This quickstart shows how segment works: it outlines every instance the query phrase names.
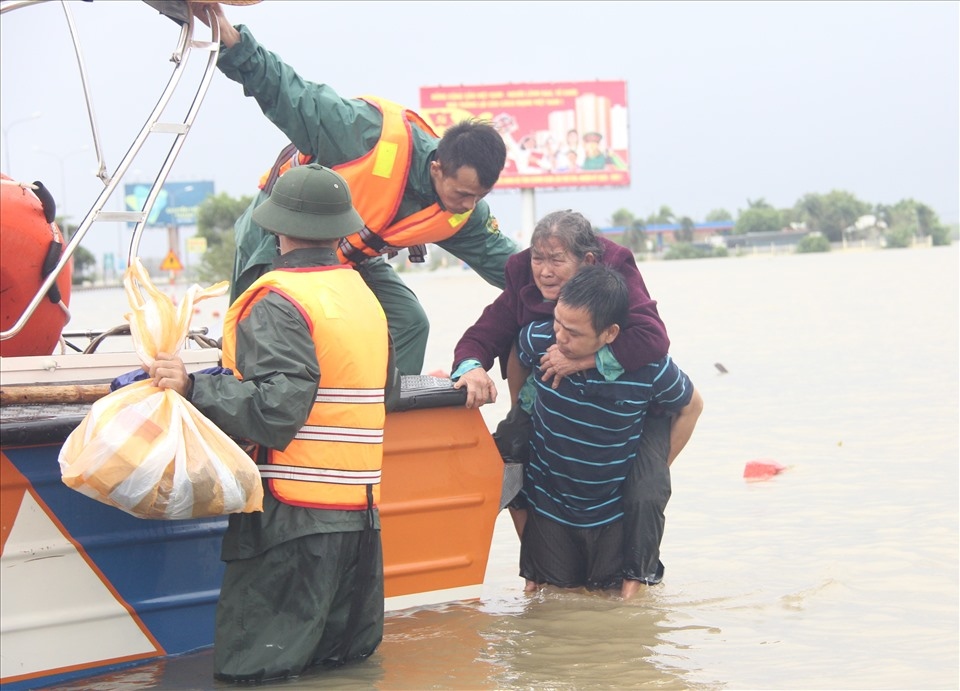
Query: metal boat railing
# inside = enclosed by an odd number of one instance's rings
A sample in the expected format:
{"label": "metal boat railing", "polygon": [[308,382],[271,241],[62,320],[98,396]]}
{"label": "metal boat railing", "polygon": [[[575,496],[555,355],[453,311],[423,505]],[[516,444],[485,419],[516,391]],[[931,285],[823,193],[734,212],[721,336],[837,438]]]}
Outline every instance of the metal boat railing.
{"label": "metal boat railing", "polygon": [[[65,14],[78,63],[85,101],[98,161],[96,176],[104,183],[104,187],[68,243],[55,267],[46,277],[18,320],[8,330],[0,332],[0,341],[12,338],[22,330],[68,263],[90,228],[97,222],[118,222],[135,223],[128,254],[128,266],[138,254],[140,241],[153,206],[192,126],[216,69],[219,52],[219,27],[216,21],[210,22],[210,40],[197,40],[193,38],[196,22],[190,6],[185,0],[168,0],[146,3],[180,24],[180,35],[175,49],[170,59],[174,67],[166,87],[142,128],[113,173],[109,173],[105,164],[79,37],[69,3],[65,0],[59,0]],[[105,211],[105,207],[121,183],[149,137],[155,134],[174,135],[165,157],[157,172],[141,211]],[[161,121],[165,111],[179,86],[192,50],[204,51],[207,55],[206,64],[194,88],[192,101],[184,116],[177,120]],[[0,4],[0,14],[45,2],[58,0],[3,0]]]}

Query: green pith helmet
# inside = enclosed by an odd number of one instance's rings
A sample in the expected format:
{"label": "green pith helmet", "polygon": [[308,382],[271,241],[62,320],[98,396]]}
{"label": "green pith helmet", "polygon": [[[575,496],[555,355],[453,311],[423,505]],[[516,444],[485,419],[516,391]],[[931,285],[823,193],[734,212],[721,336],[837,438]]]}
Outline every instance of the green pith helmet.
{"label": "green pith helmet", "polygon": [[335,171],[317,164],[293,167],[278,178],[268,199],[255,208],[251,218],[265,230],[280,235],[309,240],[337,239],[360,231],[365,225],[353,206],[350,190],[344,179]]}

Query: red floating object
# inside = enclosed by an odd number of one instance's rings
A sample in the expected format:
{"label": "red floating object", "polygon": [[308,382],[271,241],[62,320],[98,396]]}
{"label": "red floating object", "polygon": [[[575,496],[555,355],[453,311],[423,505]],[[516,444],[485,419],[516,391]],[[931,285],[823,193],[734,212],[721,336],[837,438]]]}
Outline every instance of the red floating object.
{"label": "red floating object", "polygon": [[[44,270],[49,259],[51,270],[60,257],[66,242],[56,224],[47,222],[42,201],[33,191],[15,184],[0,185],[0,327],[5,331],[13,327],[25,312],[46,277]],[[0,357],[48,355],[54,352],[62,329],[67,324],[72,282],[72,260],[62,270],[53,286],[58,290],[63,307],[48,296],[44,298],[16,336],[0,342]],[[6,181],[12,180],[6,175],[0,174],[0,178]]]}
{"label": "red floating object", "polygon": [[764,480],[774,476],[785,470],[784,466],[771,459],[756,459],[747,462],[744,469],[743,476],[745,479],[756,480]]}

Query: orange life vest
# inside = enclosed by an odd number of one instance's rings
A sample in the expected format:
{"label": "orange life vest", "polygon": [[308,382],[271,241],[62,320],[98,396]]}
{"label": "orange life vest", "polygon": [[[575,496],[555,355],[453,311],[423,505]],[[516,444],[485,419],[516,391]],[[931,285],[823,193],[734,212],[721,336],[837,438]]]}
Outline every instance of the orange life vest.
{"label": "orange life vest", "polygon": [[262,276],[232,304],[225,318],[223,338],[223,365],[236,371],[236,327],[258,301],[271,292],[279,293],[295,304],[308,323],[314,341],[321,374],[314,405],[304,425],[284,450],[269,449],[266,465],[260,465],[261,477],[268,479],[270,490],[278,500],[292,505],[323,509],[364,510],[368,508],[367,487],[371,487],[374,506],[379,500],[385,414],[384,399],[388,353],[387,323],[382,307],[357,272],[344,265],[291,270],[273,270]]}
{"label": "orange life vest", "polygon": [[[348,182],[356,209],[363,219],[366,227],[361,231],[342,239],[337,253],[342,263],[356,263],[367,258],[398,251],[403,248],[446,240],[463,227],[473,211],[453,215],[435,203],[401,220],[395,218],[403,198],[413,154],[413,139],[411,127],[415,125],[433,137],[437,136],[430,126],[416,113],[390,101],[366,96],[365,100],[381,112],[383,123],[380,137],[375,147],[359,158],[333,167]],[[290,144],[281,153],[273,167],[260,178],[260,189],[269,193],[277,178],[292,167],[312,162],[315,158],[299,152]]]}

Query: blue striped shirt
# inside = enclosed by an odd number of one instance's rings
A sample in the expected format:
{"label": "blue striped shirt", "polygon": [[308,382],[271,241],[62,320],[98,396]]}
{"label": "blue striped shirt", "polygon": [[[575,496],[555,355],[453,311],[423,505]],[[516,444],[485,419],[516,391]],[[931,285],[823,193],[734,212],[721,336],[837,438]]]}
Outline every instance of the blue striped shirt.
{"label": "blue striped shirt", "polygon": [[531,505],[539,513],[563,524],[578,527],[594,527],[614,522],[622,517],[622,486],[630,465],[638,451],[644,421],[649,405],[655,402],[668,411],[677,412],[691,402],[693,384],[669,356],[609,381],[595,367],[564,377],[556,390],[541,380],[540,358],[555,341],[552,320],[530,323],[521,330],[518,341],[520,361],[533,371],[536,388],[536,397],[532,414],[533,434],[531,445],[531,458],[526,468],[523,491]]}

